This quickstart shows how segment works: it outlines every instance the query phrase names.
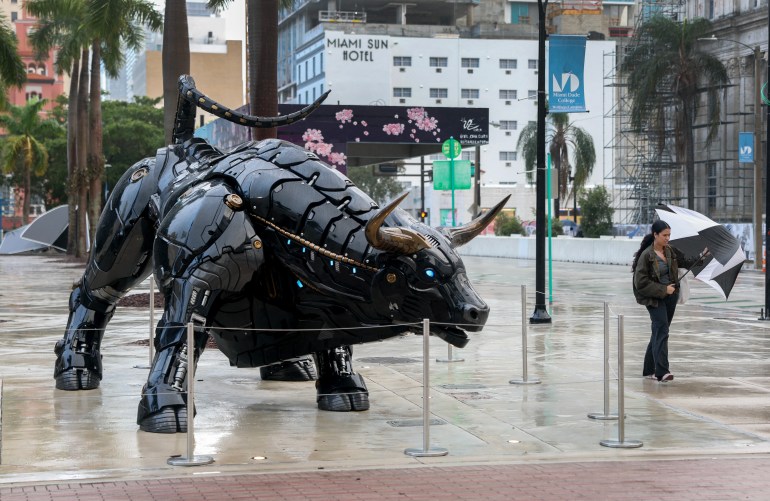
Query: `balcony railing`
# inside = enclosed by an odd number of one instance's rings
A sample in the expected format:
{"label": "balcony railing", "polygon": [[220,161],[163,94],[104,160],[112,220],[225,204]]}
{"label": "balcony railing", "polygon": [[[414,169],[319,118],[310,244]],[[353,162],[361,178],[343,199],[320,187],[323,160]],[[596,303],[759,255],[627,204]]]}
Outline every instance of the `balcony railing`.
{"label": "balcony railing", "polygon": [[319,11],[319,22],[337,22],[360,23],[366,23],[366,12],[349,11]]}

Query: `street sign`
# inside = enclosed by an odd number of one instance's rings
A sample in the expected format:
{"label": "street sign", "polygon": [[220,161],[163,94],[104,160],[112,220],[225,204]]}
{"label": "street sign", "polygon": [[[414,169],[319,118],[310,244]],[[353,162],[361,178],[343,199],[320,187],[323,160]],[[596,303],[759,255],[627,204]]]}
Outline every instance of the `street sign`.
{"label": "street sign", "polygon": [[[470,189],[471,185],[471,162],[468,160],[442,160],[433,162],[433,182],[434,190],[461,190]],[[454,186],[452,186],[451,178],[452,164],[454,164]]]}
{"label": "street sign", "polygon": [[451,159],[456,158],[461,155],[462,147],[460,142],[452,138],[450,138],[442,143],[442,152],[446,158]]}

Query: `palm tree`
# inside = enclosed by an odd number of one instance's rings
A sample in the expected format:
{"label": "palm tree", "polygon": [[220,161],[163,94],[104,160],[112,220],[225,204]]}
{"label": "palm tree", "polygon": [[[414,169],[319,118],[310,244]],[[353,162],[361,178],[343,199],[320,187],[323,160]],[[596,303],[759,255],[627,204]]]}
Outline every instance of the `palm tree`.
{"label": "palm tree", "polygon": [[45,147],[34,137],[45,127],[60,127],[53,120],[41,120],[40,113],[45,102],[44,100],[29,101],[25,106],[11,106],[8,114],[0,115],[0,126],[7,130],[8,134],[3,146],[1,163],[3,172],[7,174],[14,173],[22,179],[23,199],[22,223],[27,224],[30,210],[31,188],[31,175],[42,176],[48,168],[48,153]]}
{"label": "palm tree", "polygon": [[[278,16],[279,8],[288,9],[294,5],[294,0],[246,0],[247,16],[247,66],[249,87],[248,91],[251,114],[261,116],[278,116],[277,67]],[[253,139],[277,138],[277,132],[276,128],[252,129]],[[229,5],[233,0],[208,0],[208,6],[218,11]]]}
{"label": "palm tree", "polygon": [[164,127],[166,144],[171,144],[178,98],[178,80],[180,75],[190,73],[190,62],[189,39],[186,9],[186,0],[166,0],[165,5],[162,58],[163,68]]}
{"label": "palm tree", "polygon": [[[558,180],[558,191],[555,198],[554,211],[557,218],[559,214],[559,200],[566,200],[577,193],[586,183],[590,177],[596,162],[596,155],[593,140],[589,133],[582,128],[569,121],[569,115],[565,113],[549,113],[547,117],[546,143],[549,149],[553,165],[557,172]],[[517,142],[517,150],[521,151],[525,166],[528,181],[532,182],[534,178],[537,150],[537,125],[534,121],[522,129]],[[568,181],[573,180],[572,191],[568,193]],[[572,164],[570,158],[570,152],[574,161],[574,175],[572,171]]]}
{"label": "palm tree", "polygon": [[729,81],[726,68],[716,57],[700,50],[697,40],[713,32],[712,22],[702,18],[679,22],[658,14],[642,24],[635,36],[638,42],[629,49],[621,65],[622,71],[627,72],[628,93],[631,100],[631,124],[637,131],[648,130],[657,141],[658,148],[662,150],[666,133],[666,111],[673,107],[674,117],[673,125],[677,159],[684,160],[686,171],[688,208],[694,209],[695,181],[695,152],[693,127],[699,106],[699,95],[704,89],[711,105],[708,109],[706,147],[715,139],[720,121],[719,89],[724,87]]}
{"label": "palm tree", "polygon": [[0,109],[4,109],[7,105],[7,98],[6,91],[8,86],[21,86],[26,79],[26,71],[17,50],[18,42],[12,27],[9,24],[4,14],[0,13]]}
{"label": "palm tree", "polygon": [[[107,75],[117,78],[120,67],[125,63],[124,50],[136,50],[142,47],[144,38],[144,25],[155,31],[161,30],[163,20],[150,0],[87,0],[87,29],[92,38],[91,51],[90,100],[88,126],[90,134],[87,156],[87,162],[89,202],[88,211],[91,221],[97,221],[101,212],[102,200],[102,181],[105,166],[103,148],[103,134],[101,104],[101,88],[100,69],[103,62]],[[97,224],[91,224],[93,238]]]}
{"label": "palm tree", "polygon": [[[29,0],[25,8],[40,19],[40,26],[33,36],[33,42],[39,54],[46,54],[52,47],[58,47],[56,63],[57,71],[67,71],[71,76],[68,118],[68,163],[70,219],[70,232],[80,227],[80,235],[68,234],[73,245],[67,250],[78,256],[85,250],[85,217],[88,212],[92,221],[97,220],[101,209],[101,186],[104,169],[104,156],[102,150],[101,89],[100,70],[103,62],[109,76],[116,76],[124,60],[124,49],[138,49],[142,44],[145,25],[154,30],[161,29],[161,17],[150,0]],[[75,214],[75,206],[87,209]],[[91,225],[91,230],[95,232],[95,225]]]}

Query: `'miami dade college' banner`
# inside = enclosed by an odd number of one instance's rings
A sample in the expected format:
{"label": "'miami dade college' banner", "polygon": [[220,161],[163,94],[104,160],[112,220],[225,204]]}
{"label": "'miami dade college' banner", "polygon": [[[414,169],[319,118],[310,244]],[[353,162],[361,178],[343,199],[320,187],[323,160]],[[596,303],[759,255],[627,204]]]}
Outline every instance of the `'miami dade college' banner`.
{"label": "'miami dade college' banner", "polygon": [[562,112],[566,113],[579,112],[586,112],[585,98],[584,71],[586,36],[549,35],[549,76],[548,80],[550,85],[548,111],[553,112]]}

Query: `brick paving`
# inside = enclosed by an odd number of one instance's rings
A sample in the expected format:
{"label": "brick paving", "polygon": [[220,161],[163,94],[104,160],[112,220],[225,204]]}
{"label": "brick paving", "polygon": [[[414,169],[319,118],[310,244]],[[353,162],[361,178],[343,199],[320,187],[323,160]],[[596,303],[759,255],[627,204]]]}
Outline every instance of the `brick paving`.
{"label": "brick paving", "polygon": [[641,500],[674,499],[678,501],[697,500],[770,500],[770,457],[721,457],[710,459],[627,460],[623,461],[546,463],[534,460],[530,463],[463,466],[424,466],[407,468],[227,475],[99,482],[81,482],[0,487],[0,501],[75,500],[82,501],[113,500],[145,501],[262,499],[267,500],[444,500],[459,499],[508,500],[522,499],[529,500]]}

